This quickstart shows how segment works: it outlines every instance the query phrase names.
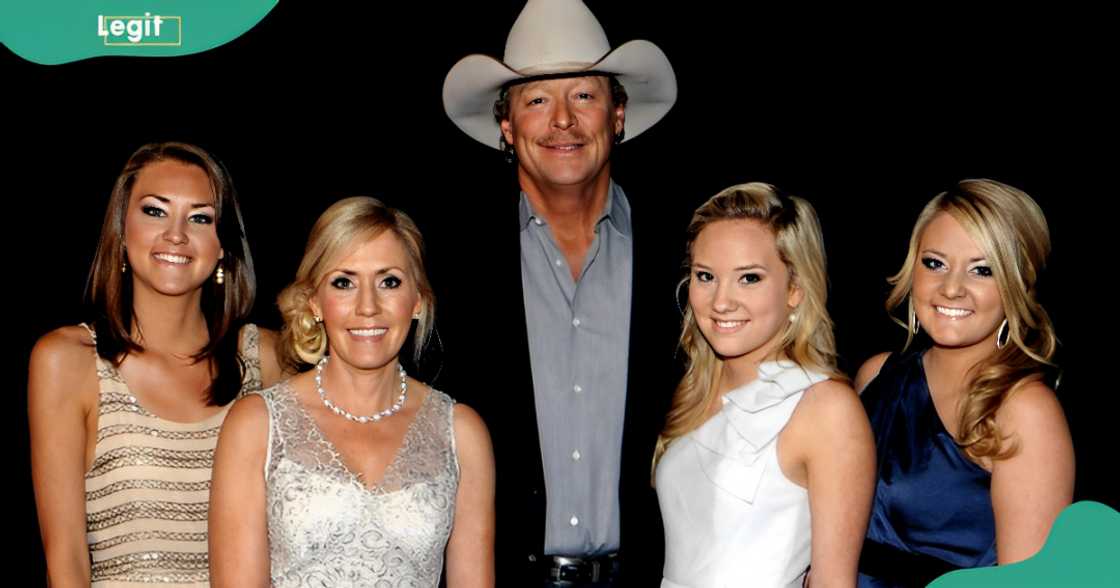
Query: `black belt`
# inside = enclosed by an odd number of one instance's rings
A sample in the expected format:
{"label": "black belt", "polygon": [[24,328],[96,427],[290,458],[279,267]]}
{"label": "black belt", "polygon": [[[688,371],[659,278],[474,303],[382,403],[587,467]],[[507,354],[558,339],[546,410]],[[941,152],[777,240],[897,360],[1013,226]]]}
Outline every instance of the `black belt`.
{"label": "black belt", "polygon": [[926,586],[939,576],[961,568],[936,557],[924,554],[904,551],[888,545],[865,539],[859,562],[859,572],[892,583],[907,586]]}
{"label": "black belt", "polygon": [[584,583],[604,582],[613,579],[617,579],[620,571],[620,564],[617,552],[603,555],[576,557],[553,555],[547,555],[537,558],[538,564],[547,581],[562,581]]}

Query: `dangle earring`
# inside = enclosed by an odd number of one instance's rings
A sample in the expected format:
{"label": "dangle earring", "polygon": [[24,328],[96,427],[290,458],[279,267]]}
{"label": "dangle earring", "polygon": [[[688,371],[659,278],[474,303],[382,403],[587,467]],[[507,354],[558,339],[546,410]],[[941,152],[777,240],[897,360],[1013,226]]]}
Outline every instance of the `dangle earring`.
{"label": "dangle earring", "polygon": [[1003,349],[1009,341],[1010,337],[1010,331],[1009,324],[1006,317],[1001,324],[997,331],[996,343],[997,349]]}
{"label": "dangle earring", "polygon": [[215,275],[215,283],[219,285],[223,285],[225,279],[223,266],[219,263],[216,270]]}

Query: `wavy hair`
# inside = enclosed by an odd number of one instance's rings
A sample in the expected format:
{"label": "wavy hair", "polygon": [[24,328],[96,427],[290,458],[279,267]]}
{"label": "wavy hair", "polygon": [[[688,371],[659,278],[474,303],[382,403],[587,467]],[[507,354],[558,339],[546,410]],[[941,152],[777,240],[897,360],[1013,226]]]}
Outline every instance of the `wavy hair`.
{"label": "wavy hair", "polygon": [[[915,264],[920,262],[919,247],[924,230],[938,214],[950,214],[981,249],[992,271],[1007,322],[1008,344],[1001,349],[996,347],[971,370],[966,392],[960,400],[958,443],[971,458],[1001,459],[1014,455],[1017,443],[1005,443],[996,422],[996,412],[1019,385],[1045,378],[1058,368],[1051,362],[1058,343],[1050,318],[1036,298],[1036,285],[1051,248],[1047,222],[1041,209],[1028,194],[1011,186],[990,179],[971,179],[959,182],[956,186],[932,199],[921,212],[912,232],[907,256],[900,271],[888,280],[893,287],[885,305],[893,320],[909,331],[904,349],[911,345],[917,325],[911,297]],[[904,323],[892,313],[906,303],[908,320]]]}
{"label": "wavy hair", "polygon": [[[750,219],[761,223],[773,232],[778,254],[790,274],[790,285],[801,289],[804,297],[797,308],[796,318],[787,324],[774,355],[787,357],[804,368],[827,374],[833,379],[848,380],[836,367],[836,352],[832,321],[826,308],[827,294],[826,260],[822,234],[815,210],[806,200],[782,194],[769,184],[754,182],[730,187],[712,197],[695,211],[686,233],[687,249],[685,269],[691,268],[693,244],[705,227],[718,221]],[[673,441],[702,425],[718,391],[718,375],[723,362],[702,335],[690,305],[684,315],[680,346],[686,356],[686,372],[676,389],[666,423],[657,443],[653,468]],[[682,285],[691,278],[685,276]]]}
{"label": "wavy hair", "polygon": [[413,338],[413,358],[417,362],[433,330],[435,311],[435,297],[425,270],[423,237],[414,222],[402,211],[388,207],[378,200],[370,197],[358,196],[340,200],[328,208],[318,219],[312,229],[295,280],[279,294],[278,305],[284,320],[278,351],[282,364],[293,371],[305,371],[319,361],[327,351],[328,342],[324,326],[315,320],[309,302],[330,268],[355,247],[371,240],[388,230],[399,239],[409,260],[408,272],[421,297],[422,307]]}

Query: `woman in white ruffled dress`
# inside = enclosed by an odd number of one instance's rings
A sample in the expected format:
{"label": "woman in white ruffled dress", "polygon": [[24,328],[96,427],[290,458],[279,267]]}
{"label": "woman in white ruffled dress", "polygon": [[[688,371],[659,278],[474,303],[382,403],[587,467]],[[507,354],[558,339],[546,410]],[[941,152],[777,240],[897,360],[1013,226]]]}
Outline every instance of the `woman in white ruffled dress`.
{"label": "woman in white ruffled dress", "polygon": [[677,388],[655,459],[655,480],[666,532],[666,559],[662,587],[773,586],[853,586],[874,487],[874,447],[866,415],[846,377],[837,370],[832,325],[826,310],[825,258],[819,224],[811,206],[801,198],[783,196],[768,184],[754,183],[728,187],[696,210],[688,230],[688,300],[681,343],[688,360],[687,372]]}

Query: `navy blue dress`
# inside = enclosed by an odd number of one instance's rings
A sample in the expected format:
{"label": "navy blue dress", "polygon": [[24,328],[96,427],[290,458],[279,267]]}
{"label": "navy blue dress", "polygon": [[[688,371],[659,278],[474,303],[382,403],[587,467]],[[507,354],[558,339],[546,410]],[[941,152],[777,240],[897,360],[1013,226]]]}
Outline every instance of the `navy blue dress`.
{"label": "navy blue dress", "polygon": [[923,351],[912,351],[901,355],[891,354],[876,377],[860,395],[870,420],[877,447],[877,483],[868,531],[860,561],[859,587],[924,586],[937,577],[955,569],[994,565],[996,561],[995,524],[990,495],[991,474],[968,459],[945,428],[936,411],[928,386],[922,361]]}

